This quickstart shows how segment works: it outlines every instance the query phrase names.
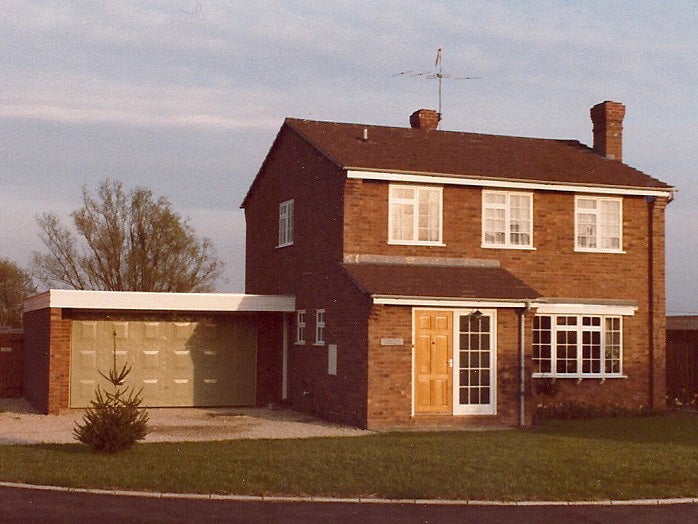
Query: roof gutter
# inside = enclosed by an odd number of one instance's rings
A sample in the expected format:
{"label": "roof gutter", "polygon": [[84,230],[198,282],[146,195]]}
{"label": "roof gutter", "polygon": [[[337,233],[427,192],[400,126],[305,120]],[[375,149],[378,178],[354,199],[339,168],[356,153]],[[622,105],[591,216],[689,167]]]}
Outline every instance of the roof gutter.
{"label": "roof gutter", "polygon": [[410,306],[435,307],[482,308],[524,308],[531,303],[531,299],[503,299],[471,298],[443,297],[398,296],[386,295],[371,295],[373,303],[377,305]]}

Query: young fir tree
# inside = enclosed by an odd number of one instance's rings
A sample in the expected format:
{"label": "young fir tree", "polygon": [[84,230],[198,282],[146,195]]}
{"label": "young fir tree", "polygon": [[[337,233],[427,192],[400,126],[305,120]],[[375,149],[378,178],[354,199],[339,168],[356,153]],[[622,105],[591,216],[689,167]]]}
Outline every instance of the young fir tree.
{"label": "young fir tree", "polygon": [[113,453],[130,448],[138,441],[144,439],[148,432],[147,428],[148,418],[147,412],[141,406],[142,400],[141,395],[142,389],[136,391],[133,387],[125,385],[125,380],[132,368],[126,364],[117,372],[116,359],[116,335],[114,332],[114,357],[113,366],[108,375],[99,372],[112,386],[113,391],[103,390],[98,384],[95,394],[95,399],[90,401],[91,406],[84,413],[82,425],[78,421],[73,432],[75,439],[90,446],[93,452]]}

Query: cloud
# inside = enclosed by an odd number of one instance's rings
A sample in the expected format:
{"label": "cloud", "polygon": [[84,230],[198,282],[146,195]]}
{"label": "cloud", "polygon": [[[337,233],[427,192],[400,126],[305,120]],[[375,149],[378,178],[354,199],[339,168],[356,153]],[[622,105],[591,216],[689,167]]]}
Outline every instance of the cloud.
{"label": "cloud", "polygon": [[689,304],[698,293],[691,269],[693,253],[683,253],[692,240],[696,155],[691,140],[698,135],[698,99],[694,93],[698,80],[698,12],[690,2],[512,2],[387,0],[375,5],[346,0],[283,2],[264,0],[252,2],[139,0],[105,3],[9,0],[0,19],[1,67],[4,87],[0,92],[0,154],[2,218],[11,231],[0,242],[0,248],[21,258],[36,246],[35,213],[46,210],[70,211],[79,205],[80,185],[94,186],[107,175],[122,180],[128,186],[143,185],[171,199],[175,208],[191,216],[196,229],[213,239],[227,264],[226,280],[241,291],[244,252],[242,245],[244,221],[238,207],[285,116],[405,126],[412,110],[437,106],[437,82],[432,80],[391,76],[405,70],[433,71],[436,47],[444,47],[444,71],[454,76],[480,76],[477,81],[443,81],[444,129],[503,134],[592,140],[588,107],[607,98],[626,103],[625,161],[680,187],[678,198],[669,208],[670,302]]}

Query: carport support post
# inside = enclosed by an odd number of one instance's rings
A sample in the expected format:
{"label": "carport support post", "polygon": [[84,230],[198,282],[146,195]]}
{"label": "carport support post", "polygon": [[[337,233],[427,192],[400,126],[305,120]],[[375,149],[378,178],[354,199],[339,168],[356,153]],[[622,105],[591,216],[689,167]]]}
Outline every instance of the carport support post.
{"label": "carport support post", "polygon": [[282,399],[285,400],[288,398],[288,353],[289,319],[290,313],[283,313],[283,334],[282,341],[283,345],[282,350]]}

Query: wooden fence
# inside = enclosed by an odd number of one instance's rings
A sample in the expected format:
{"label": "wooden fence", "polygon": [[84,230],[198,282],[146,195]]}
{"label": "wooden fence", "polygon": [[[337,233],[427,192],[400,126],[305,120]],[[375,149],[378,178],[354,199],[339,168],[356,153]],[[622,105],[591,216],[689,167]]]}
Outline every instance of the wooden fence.
{"label": "wooden fence", "polygon": [[5,330],[0,332],[0,397],[17,397],[22,395],[23,363],[22,359],[23,341],[23,334],[21,330]]}
{"label": "wooden fence", "polygon": [[667,381],[667,397],[670,404],[676,402],[682,405],[698,408],[698,331],[673,331],[667,331],[666,377]]}

